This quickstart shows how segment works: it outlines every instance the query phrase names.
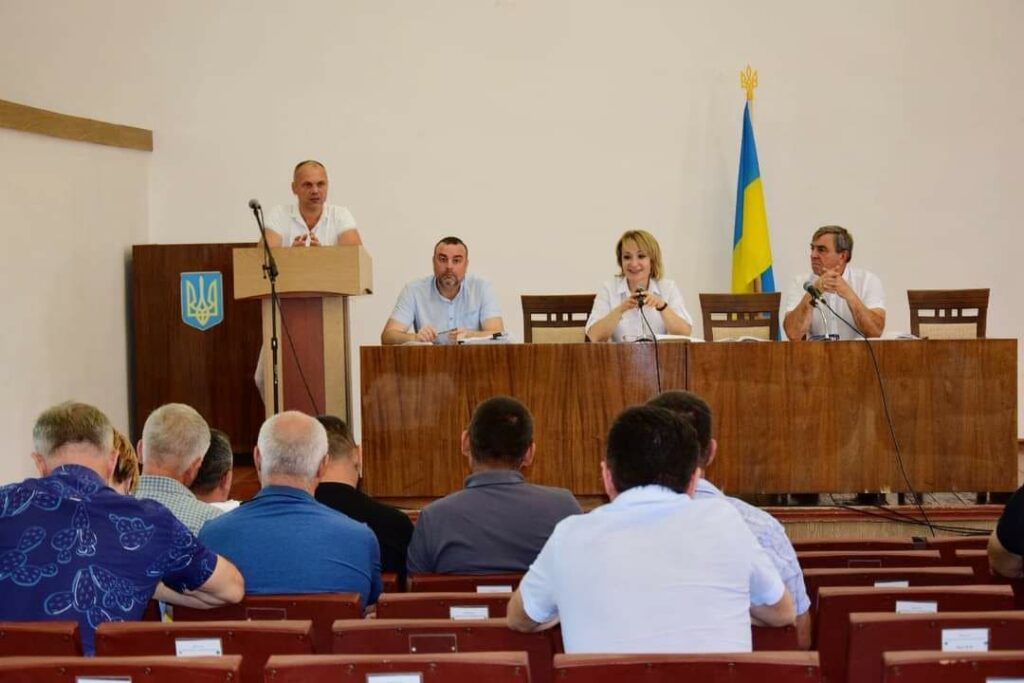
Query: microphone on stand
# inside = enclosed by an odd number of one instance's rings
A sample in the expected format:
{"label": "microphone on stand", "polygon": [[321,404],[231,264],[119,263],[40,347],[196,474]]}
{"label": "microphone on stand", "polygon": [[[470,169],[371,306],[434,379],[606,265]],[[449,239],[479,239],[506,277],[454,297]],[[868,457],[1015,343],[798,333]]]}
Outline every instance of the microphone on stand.
{"label": "microphone on stand", "polygon": [[803,286],[804,291],[811,297],[810,304],[813,308],[817,309],[821,319],[823,329],[822,338],[827,340],[838,339],[838,334],[834,337],[829,331],[828,319],[822,307],[818,305],[823,302],[827,308],[827,304],[823,299],[823,293],[815,285],[816,278],[812,277],[805,282]]}
{"label": "microphone on stand", "polygon": [[636,298],[638,305],[642,307],[644,305],[645,295],[645,291],[643,287],[638,287],[634,293],[634,297]]}

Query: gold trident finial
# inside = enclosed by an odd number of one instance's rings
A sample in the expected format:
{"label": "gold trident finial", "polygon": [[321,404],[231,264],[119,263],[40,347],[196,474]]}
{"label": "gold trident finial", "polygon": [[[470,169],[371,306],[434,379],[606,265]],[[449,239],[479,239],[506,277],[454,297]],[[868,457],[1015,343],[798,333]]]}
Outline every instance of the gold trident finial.
{"label": "gold trident finial", "polygon": [[740,72],[740,79],[741,87],[745,89],[748,102],[752,102],[754,98],[754,90],[758,85],[758,72],[752,69],[752,67],[748,64],[745,70]]}

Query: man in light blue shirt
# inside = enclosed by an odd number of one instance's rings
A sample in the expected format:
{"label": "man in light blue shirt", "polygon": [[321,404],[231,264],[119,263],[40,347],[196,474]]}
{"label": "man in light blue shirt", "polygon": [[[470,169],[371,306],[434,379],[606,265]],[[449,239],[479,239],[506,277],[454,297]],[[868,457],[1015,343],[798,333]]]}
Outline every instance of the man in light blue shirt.
{"label": "man in light blue shirt", "polygon": [[724,500],[733,505],[779,572],[782,579],[794,600],[797,616],[795,623],[800,646],[804,649],[809,649],[811,644],[810,600],[806,590],[802,572],[793,546],[780,522],[768,513],[737,498],[727,496],[704,477],[707,468],[715,458],[717,451],[717,442],[712,437],[712,412],[709,405],[699,396],[691,392],[674,390],[665,392],[650,400],[648,404],[668,409],[692,426],[696,431],[699,447],[698,466],[700,474],[693,496],[694,500]]}
{"label": "man in light blue shirt", "polygon": [[503,331],[503,323],[499,306],[491,284],[485,279],[467,274],[468,262],[468,248],[459,237],[448,236],[441,239],[434,247],[433,262],[433,275],[412,281],[405,286],[381,335],[381,344],[400,344],[412,341],[429,342],[453,342],[459,339],[488,336]]}

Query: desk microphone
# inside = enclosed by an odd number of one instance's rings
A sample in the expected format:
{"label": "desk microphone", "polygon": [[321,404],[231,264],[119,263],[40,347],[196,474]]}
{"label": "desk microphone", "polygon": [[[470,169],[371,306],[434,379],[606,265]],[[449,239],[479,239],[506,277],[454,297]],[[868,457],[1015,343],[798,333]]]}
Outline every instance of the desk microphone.
{"label": "desk microphone", "polygon": [[635,290],[634,297],[636,298],[638,305],[642,307],[644,303],[645,295],[645,291],[643,287],[639,287]]}
{"label": "desk microphone", "polygon": [[803,288],[811,297],[812,301],[816,302],[821,299],[822,293],[815,285],[815,278],[812,277],[804,283]]}

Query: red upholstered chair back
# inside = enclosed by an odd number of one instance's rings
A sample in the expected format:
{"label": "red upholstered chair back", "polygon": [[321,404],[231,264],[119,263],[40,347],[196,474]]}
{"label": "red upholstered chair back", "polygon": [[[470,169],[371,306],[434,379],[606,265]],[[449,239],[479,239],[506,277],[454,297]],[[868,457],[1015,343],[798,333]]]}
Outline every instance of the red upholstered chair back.
{"label": "red upholstered chair back", "polygon": [[883,655],[884,683],[985,683],[993,679],[1024,677],[1024,650],[970,653],[904,652],[890,652]]}
{"label": "red upholstered chair back", "polygon": [[925,546],[929,549],[939,550],[943,558],[951,560],[954,558],[956,550],[983,550],[987,549],[989,535],[987,535],[924,538]]}
{"label": "red upholstered chair back", "polygon": [[806,539],[793,541],[793,546],[797,552],[834,550],[913,550],[926,549],[923,543],[917,543],[910,538],[902,539],[864,539],[852,537],[846,538],[822,539]]}
{"label": "red upholstered chair back", "polygon": [[265,662],[270,654],[313,654],[312,621],[240,621],[159,623],[145,622],[110,622],[99,625],[96,632],[96,655],[101,656],[129,656],[176,655],[179,643],[198,639],[213,640],[223,654],[242,655],[241,678],[242,683],[262,683]]}
{"label": "red upholstered chair back", "polygon": [[477,619],[500,618],[506,615],[507,604],[512,594],[502,593],[436,592],[438,593],[412,593],[382,594],[378,600],[376,610],[377,617],[383,619],[439,619],[454,618],[463,619],[472,618]]}
{"label": "red upholstered chair back", "polygon": [[797,558],[802,568],[874,568],[899,567],[942,566],[943,561],[938,550],[825,550],[823,551],[797,551]]}
{"label": "red upholstered chair back", "polygon": [[74,621],[34,621],[32,622],[0,622],[0,657],[21,656],[82,656],[78,622]]}
{"label": "red upholstered chair back", "polygon": [[557,655],[554,660],[555,677],[561,683],[629,683],[635,681],[646,683],[675,683],[679,681],[727,681],[731,683],[808,683],[822,681],[816,652],[757,652],[736,654],[655,655]]}
{"label": "red upholstered chair back", "polygon": [[524,573],[495,573],[493,574],[422,574],[408,576],[406,589],[410,592],[482,592],[488,590],[493,593],[502,587],[507,592],[513,592],[518,586]]}
{"label": "red upholstered chair back", "polygon": [[554,636],[550,630],[533,633],[522,633],[510,630],[503,619],[454,621],[449,619],[371,619],[359,621],[336,621],[333,628],[334,653],[341,654],[425,654],[469,652],[526,651],[529,655],[531,679],[534,683],[548,683],[552,682],[551,663],[555,651]]}
{"label": "red upholstered chair back", "polygon": [[805,584],[811,603],[811,609],[816,610],[818,588],[825,586],[874,586],[880,582],[905,582],[912,586],[962,585],[975,583],[974,573],[970,567],[913,567],[907,568],[855,569],[804,569]]}
{"label": "red upholstered chair back", "polygon": [[248,594],[240,603],[210,609],[174,608],[174,621],[303,620],[312,620],[314,651],[318,653],[331,653],[331,626],[336,619],[361,619],[363,615],[359,593],[322,593],[316,594],[258,595]]}
{"label": "red upholstered chair back", "polygon": [[272,656],[266,666],[266,680],[275,683],[366,683],[368,674],[421,674],[423,683],[530,683],[529,661],[526,652],[489,652],[485,653],[457,653],[413,655],[349,655],[345,654],[302,656]]}
{"label": "red upholstered chair back", "polygon": [[924,614],[871,614],[855,613],[850,616],[846,683],[875,683],[883,677],[882,653],[904,650],[922,650],[941,651],[946,629],[981,629],[987,631],[988,650],[1024,650],[1024,612],[1004,611],[1000,612],[975,612]]}
{"label": "red upholstered chair back", "polygon": [[980,585],[895,588],[851,587],[822,587],[818,594],[818,607],[815,622],[814,648],[819,652],[823,676],[830,681],[840,681],[845,678],[850,614],[854,612],[867,613],[895,613],[899,602],[903,609],[923,607],[923,603],[934,603],[938,612],[963,612],[1013,609],[1014,601],[1012,590],[1008,586]]}
{"label": "red upholstered chair back", "polygon": [[236,655],[217,657],[180,658],[174,656],[138,657],[0,657],[0,681],[9,682],[30,681],[34,683],[72,683],[79,677],[101,678],[108,677],[130,677],[132,681],[151,683],[237,683],[240,675],[241,657]]}

